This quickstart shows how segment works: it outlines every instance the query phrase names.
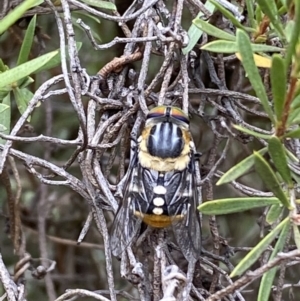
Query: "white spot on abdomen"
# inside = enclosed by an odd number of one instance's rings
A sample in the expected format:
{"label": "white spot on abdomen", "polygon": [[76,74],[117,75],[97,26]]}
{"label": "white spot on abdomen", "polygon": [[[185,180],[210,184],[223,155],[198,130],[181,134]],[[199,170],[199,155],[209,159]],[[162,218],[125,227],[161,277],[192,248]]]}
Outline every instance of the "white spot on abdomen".
{"label": "white spot on abdomen", "polygon": [[163,209],[162,208],[158,208],[156,206],[153,210],[153,213],[156,215],[162,215],[163,211]]}
{"label": "white spot on abdomen", "polygon": [[157,185],[159,186],[155,186],[153,189],[153,192],[156,194],[165,195],[167,191],[165,187],[161,185]]}
{"label": "white spot on abdomen", "polygon": [[165,203],[164,199],[160,197],[157,197],[153,199],[153,203],[154,205],[159,207],[164,205]]}

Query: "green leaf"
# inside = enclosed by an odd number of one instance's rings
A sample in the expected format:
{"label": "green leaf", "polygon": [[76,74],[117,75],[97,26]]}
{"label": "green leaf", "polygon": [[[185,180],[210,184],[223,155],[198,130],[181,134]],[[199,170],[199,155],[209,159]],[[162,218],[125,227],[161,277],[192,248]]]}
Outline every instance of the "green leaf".
{"label": "green leaf", "polygon": [[12,89],[10,86],[6,86],[8,87],[4,87],[0,89],[0,101],[1,103],[2,99],[6,97],[7,95],[8,94],[9,94]]}
{"label": "green leaf", "polygon": [[55,56],[58,52],[59,51],[53,51],[51,52],[43,55],[18,66],[8,70],[0,74],[0,88],[2,88],[8,85],[12,84],[36,71],[37,70],[43,66]]}
{"label": "green leaf", "polygon": [[[72,24],[75,25],[73,26],[77,28],[84,33],[85,33],[85,31],[81,25],[78,25],[80,24],[76,21],[78,21],[78,16],[74,17],[74,13],[72,13],[72,18],[71,16]],[[92,34],[96,42],[102,43],[102,39],[101,39],[99,34],[95,31],[93,31]],[[79,13],[78,11],[77,14]]]}
{"label": "green leaf", "polygon": [[[99,24],[101,24],[101,20],[98,17],[94,16],[87,12],[83,11],[73,11],[72,14],[76,19],[81,18],[86,18]],[[94,35],[94,32],[93,33]]]}
{"label": "green leaf", "polygon": [[254,5],[253,0],[246,0],[246,5],[247,9],[248,19],[250,22],[252,28],[256,28],[257,26],[257,21],[255,20],[254,13]]}
{"label": "green leaf", "polygon": [[0,73],[1,73],[9,69],[8,66],[5,65],[2,59],[0,59]]}
{"label": "green leaf", "polygon": [[[48,62],[35,71],[33,72],[35,73],[39,73],[39,72],[47,70],[55,67],[59,65],[60,65],[61,61],[61,53],[59,49],[57,50],[56,51],[56,55],[51,58]],[[79,51],[82,45],[82,42],[77,42],[76,45],[77,50]],[[66,46],[66,55],[67,61],[69,58],[68,49]]]}
{"label": "green leaf", "polygon": [[298,108],[290,110],[288,118],[288,125],[298,124],[297,125],[300,123],[300,108]]}
{"label": "green leaf", "polygon": [[295,156],[297,155],[295,155],[290,151],[287,149],[285,149],[287,155],[289,159],[293,161],[294,162],[299,163],[299,159]]}
{"label": "green leaf", "polygon": [[[221,40],[217,40],[208,43],[201,47],[202,50],[205,50],[218,53],[227,53],[229,54],[239,52],[239,48],[237,43],[232,41]],[[251,44],[250,42],[251,48],[249,45],[249,50],[252,49],[252,52],[281,52],[282,48],[277,47],[263,44]]]}
{"label": "green leaf", "polygon": [[251,250],[239,263],[234,269],[231,273],[230,276],[231,277],[239,276],[247,270],[248,270],[250,266],[256,262],[261,255],[271,243],[277,236],[278,234],[285,225],[289,223],[289,219],[288,217],[280,223]]}
{"label": "green leaf", "polygon": [[240,131],[255,137],[258,138],[265,139],[267,140],[271,138],[273,136],[269,135],[260,133],[252,131],[253,130],[248,129],[238,125],[233,125],[234,128]]}
{"label": "green leaf", "polygon": [[25,0],[19,5],[15,8],[7,15],[1,20],[0,21],[0,35],[4,32],[19,19],[22,17],[25,12],[31,8],[36,6],[44,2],[44,0]]}
{"label": "green leaf", "polygon": [[297,130],[292,130],[285,134],[284,137],[287,138],[287,137],[290,138],[300,138],[300,128],[295,129]]}
{"label": "green leaf", "polygon": [[208,23],[208,21],[205,21],[201,19],[196,19],[192,21],[199,29],[205,32],[209,35],[221,39],[226,40],[233,41],[237,40],[235,36],[224,31]]}
{"label": "green leaf", "polygon": [[81,1],[91,6],[97,7],[103,9],[111,10],[115,11],[117,10],[116,5],[110,2],[98,0],[83,0]]}
{"label": "green leaf", "polygon": [[277,7],[274,5],[271,4],[275,1],[265,0],[257,0],[257,2],[259,5],[264,14],[268,16],[272,25],[273,25],[279,37],[283,40],[285,39],[285,35],[277,12]]}
{"label": "green leaf", "polygon": [[243,26],[235,17],[232,13],[227,10],[218,2],[214,0],[208,0],[213,4],[214,4],[217,9],[228,19],[230,20],[235,27],[241,29],[241,30],[245,30],[253,32],[255,32],[255,29]]}
{"label": "green leaf", "polygon": [[279,217],[283,209],[284,208],[280,205],[272,205],[269,210],[266,217],[266,222],[271,225],[278,220]]}
{"label": "green leaf", "polygon": [[282,189],[275,174],[268,163],[266,161],[258,152],[254,152],[255,158],[255,166],[256,170],[268,189],[273,192],[276,197],[281,201],[284,206],[290,209],[292,209],[292,208],[286,195]]}
{"label": "green leaf", "polygon": [[277,198],[273,197],[243,197],[241,198],[231,198],[208,201],[200,205],[198,208],[203,214],[212,215],[221,215],[233,213],[240,212],[256,208],[268,206],[276,204],[277,205],[281,204]]}
{"label": "green leaf", "polygon": [[36,15],[34,15],[34,16],[31,20],[26,31],[18,58],[17,65],[21,65],[23,63],[27,62],[29,57],[30,52],[32,45],[34,37],[36,24]]}
{"label": "green leaf", "polygon": [[33,95],[33,93],[26,88],[21,89],[17,87],[13,89],[14,96],[17,104],[18,109],[21,115],[24,113],[28,106],[29,101],[32,99]]}
{"label": "green leaf", "polygon": [[282,120],[281,119],[284,106],[286,90],[287,74],[285,63],[282,57],[278,55],[274,54],[272,58],[272,64],[271,68],[270,73],[272,92],[274,104],[274,110],[278,121]]}
{"label": "green leaf", "polygon": [[286,24],[285,29],[285,33],[288,44],[289,43],[291,42],[293,31],[294,33],[295,21],[293,20],[289,20]]}
{"label": "green leaf", "polygon": [[[11,115],[10,98],[10,94],[6,94],[8,95],[3,99],[3,103],[0,103],[0,129],[1,133],[8,134],[9,134],[10,130]],[[0,144],[5,144],[6,142],[7,141],[1,138],[0,139]]]}
{"label": "green leaf", "polygon": [[300,32],[300,25],[299,27],[300,21],[300,2],[298,1],[294,1],[294,13],[295,11],[294,18],[295,26],[293,26],[290,40],[289,44],[287,48],[285,59],[285,61],[287,68],[289,67],[292,60],[292,57],[296,50],[296,46],[299,40]]}
{"label": "green leaf", "polygon": [[[183,54],[186,54],[191,51],[201,37],[203,33],[203,31],[198,29],[193,23],[192,23],[188,31],[189,41],[188,45],[184,48],[182,50]],[[212,13],[214,12],[215,6],[211,3],[208,1],[206,1],[205,5],[204,5],[207,10]],[[195,20],[196,20],[203,16],[204,14],[200,11],[197,16]]]}
{"label": "green leaf", "polygon": [[300,94],[298,94],[293,100],[291,106],[292,109],[295,109],[300,108]]}
{"label": "green leaf", "polygon": [[18,87],[20,88],[24,88],[28,86],[29,85],[34,82],[33,78],[29,77],[31,76],[26,76],[28,77],[22,78],[22,79],[18,81]]}
{"label": "green leaf", "polygon": [[[216,184],[217,185],[221,185],[232,181],[243,175],[245,173],[254,165],[254,154],[252,154],[234,166],[225,173],[219,180]],[[261,155],[264,155],[266,153],[267,149],[266,147],[258,151]]]}
{"label": "green leaf", "polygon": [[289,187],[293,186],[290,170],[288,166],[286,154],[285,149],[282,143],[278,137],[274,136],[272,138],[268,140],[268,147],[269,153],[277,170],[281,176],[285,183],[289,185]]}
{"label": "green leaf", "polygon": [[271,108],[269,104],[267,94],[265,88],[259,73],[258,69],[255,64],[249,38],[247,34],[240,30],[237,30],[237,42],[242,59],[243,66],[248,76],[250,82],[252,86],[255,91],[257,96],[260,100],[263,106],[265,111],[268,115],[273,124],[275,124],[275,119]]}
{"label": "green leaf", "polygon": [[[259,290],[257,301],[268,301],[275,276],[278,267],[273,268],[263,275],[260,285]],[[289,233],[290,229],[290,223],[286,222],[284,225],[279,237],[273,250],[269,259],[269,261],[273,260],[276,256],[278,253],[282,251],[286,243],[287,237]]]}
{"label": "green leaf", "polygon": [[300,235],[298,225],[294,224],[293,225],[293,230],[294,236],[294,240],[298,250],[300,250]]}
{"label": "green leaf", "polygon": [[262,21],[263,16],[260,6],[257,5],[255,11],[255,17],[257,24],[260,24]]}

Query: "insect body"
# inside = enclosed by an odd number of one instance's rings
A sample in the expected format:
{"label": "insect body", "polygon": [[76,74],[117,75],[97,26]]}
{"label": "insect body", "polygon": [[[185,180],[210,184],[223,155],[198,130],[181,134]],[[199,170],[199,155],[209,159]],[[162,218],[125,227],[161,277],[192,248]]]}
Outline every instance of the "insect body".
{"label": "insect body", "polygon": [[194,147],[189,129],[189,119],[179,108],[167,106],[160,106],[151,110],[148,115],[145,126],[138,140],[138,146],[135,154],[132,159],[130,172],[124,195],[124,199],[117,213],[113,226],[111,243],[113,254],[117,256],[129,245],[139,229],[142,221],[152,227],[157,228],[164,228],[172,226],[176,240],[184,255],[189,260],[191,256],[198,258],[200,253],[201,235],[199,219],[196,211],[197,201],[194,167]]}

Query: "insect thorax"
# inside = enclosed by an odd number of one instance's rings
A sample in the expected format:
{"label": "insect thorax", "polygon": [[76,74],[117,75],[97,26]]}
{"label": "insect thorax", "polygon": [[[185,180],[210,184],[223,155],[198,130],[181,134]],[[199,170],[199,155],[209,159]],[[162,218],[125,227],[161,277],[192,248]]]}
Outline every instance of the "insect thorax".
{"label": "insect thorax", "polygon": [[190,147],[191,137],[189,130],[169,121],[156,123],[145,127],[139,139],[139,153],[138,155],[140,163],[143,167],[163,172],[166,172],[174,170],[184,170],[188,165],[190,161],[190,155],[191,151]]}

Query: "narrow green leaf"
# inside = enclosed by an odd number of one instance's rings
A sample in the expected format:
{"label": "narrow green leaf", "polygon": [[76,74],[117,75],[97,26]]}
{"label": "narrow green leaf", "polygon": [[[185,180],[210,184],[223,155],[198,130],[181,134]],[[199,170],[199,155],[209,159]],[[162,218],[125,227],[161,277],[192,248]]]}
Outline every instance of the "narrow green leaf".
{"label": "narrow green leaf", "polygon": [[292,130],[285,134],[284,137],[287,138],[287,137],[290,138],[300,138],[300,128],[295,129],[297,130]]}
{"label": "narrow green leaf", "polygon": [[236,37],[235,36],[224,31],[212,25],[206,21],[205,21],[201,19],[197,19],[193,20],[193,22],[199,29],[205,32],[209,35],[220,39],[232,41],[235,41]]}
{"label": "narrow green leaf", "polygon": [[0,88],[2,88],[15,82],[16,82],[22,78],[27,76],[34,72],[53,58],[58,52],[59,51],[55,51],[48,53],[27,62],[18,66],[8,70],[0,74]]}
{"label": "narrow green leaf", "polygon": [[300,122],[300,108],[295,108],[297,109],[292,109],[289,113],[288,120],[288,124],[289,126],[291,125],[295,125],[293,124],[298,125]]}
{"label": "narrow green leaf", "polygon": [[248,129],[238,125],[233,125],[234,128],[240,131],[255,137],[268,140],[269,139],[273,136],[265,134],[264,134],[252,131],[253,130]]}
{"label": "narrow green leaf", "polygon": [[289,20],[286,24],[285,29],[284,29],[287,41],[289,43],[291,42],[293,31],[294,33],[295,21],[293,20]]}
{"label": "narrow green leaf", "polygon": [[272,58],[272,64],[271,68],[270,73],[272,92],[274,104],[274,110],[278,121],[282,120],[281,119],[282,114],[284,105],[286,90],[286,86],[287,76],[286,68],[284,60],[281,56],[275,54]]}
{"label": "narrow green leaf", "polygon": [[291,106],[292,109],[295,109],[300,108],[300,94],[297,94],[293,100]]}
{"label": "narrow green leaf", "polygon": [[296,163],[299,163],[299,159],[295,156],[297,155],[295,155],[290,151],[287,149],[285,149],[287,155],[289,159]]}
{"label": "narrow green leaf", "polygon": [[[218,53],[227,53],[229,54],[239,52],[238,44],[236,42],[223,40],[217,40],[208,43],[201,47],[202,50],[205,50]],[[278,47],[262,44],[250,44],[251,48],[253,52],[282,52],[283,49]]]}
{"label": "narrow green leaf", "polygon": [[[221,185],[232,181],[238,178],[248,171],[254,164],[254,154],[250,155],[227,171],[219,180],[216,184],[217,185]],[[264,155],[266,153],[267,149],[266,147],[258,151],[261,155]]]}
{"label": "narrow green leaf", "polygon": [[298,225],[294,224],[293,223],[293,228],[294,240],[298,250],[300,250],[300,236],[299,229]]}
{"label": "narrow green leaf", "polygon": [[[9,134],[10,130],[11,115],[10,98],[10,94],[7,94],[5,98],[3,99],[3,103],[0,103],[0,129],[1,133],[8,134]],[[0,144],[5,144],[6,140],[0,138]]]}
{"label": "narrow green leaf", "polygon": [[28,86],[29,85],[34,82],[33,78],[29,77],[31,76],[26,76],[28,77],[22,78],[22,79],[18,81],[18,87],[20,88],[24,88]]}
{"label": "narrow green leaf", "polygon": [[29,56],[33,41],[35,32],[36,22],[36,15],[34,15],[34,16],[31,20],[26,31],[18,58],[17,65],[19,65],[28,61]]}
{"label": "narrow green leaf", "polygon": [[1,58],[0,59],[0,73],[1,73],[9,69],[7,65],[6,66]]}
{"label": "narrow green leaf", "polygon": [[260,6],[257,5],[255,11],[255,17],[257,24],[260,24],[262,21],[263,16]]}
{"label": "narrow green leaf", "polygon": [[280,201],[274,197],[244,197],[240,198],[232,198],[215,200],[206,202],[202,204],[197,209],[204,214],[211,215],[221,215],[233,213],[240,212],[256,208],[268,206],[273,205],[280,205]]}
{"label": "narrow green leaf", "polygon": [[[183,54],[186,54],[191,51],[198,41],[202,35],[203,33],[203,31],[198,28],[192,23],[188,31],[189,41],[188,45],[184,48],[182,50]],[[211,3],[208,1],[206,1],[205,5],[204,5],[207,10],[212,13],[214,12],[215,6]],[[204,15],[201,10],[197,16],[195,20],[196,20],[202,17]]]}
{"label": "narrow green leaf", "polygon": [[255,20],[254,13],[254,5],[253,0],[246,0],[246,5],[247,9],[248,19],[250,22],[252,28],[256,28],[257,26],[257,21]]}
{"label": "narrow green leaf", "polygon": [[[94,16],[87,12],[83,11],[73,11],[72,14],[76,19],[77,20],[79,18],[83,18],[81,17],[85,18],[90,19],[90,20],[95,22],[99,24],[101,24],[101,20],[98,17]],[[95,33],[94,31],[93,34]]]}
{"label": "narrow green leaf", "polygon": [[[84,33],[85,33],[85,31],[81,25],[79,25],[78,21],[78,17],[73,15],[75,14],[73,13],[72,12],[71,21],[72,19],[72,24],[77,28]],[[92,34],[96,42],[101,43],[102,41],[102,39],[101,39],[99,34],[97,33],[99,32],[93,31]],[[78,11],[77,14],[79,13]]]}
{"label": "narrow green leaf", "polygon": [[91,6],[92,6],[104,9],[116,11],[117,9],[115,5],[116,4],[114,4],[110,2],[98,0],[82,0],[82,2],[83,2]]}
{"label": "narrow green leaf", "polygon": [[255,30],[255,29],[243,26],[240,22],[240,21],[237,20],[233,14],[226,9],[218,2],[214,0],[208,0],[213,4],[214,4],[217,9],[228,19],[230,20],[235,27],[240,29],[242,30],[254,32]]}
{"label": "narrow green leaf", "polygon": [[[60,65],[61,61],[61,54],[60,49],[57,49],[56,51],[56,55],[52,57],[49,61],[38,69],[34,71],[34,73],[38,73],[42,71],[48,70],[57,66]],[[79,51],[82,45],[82,42],[77,42],[76,45],[77,50]],[[69,58],[68,49],[66,46],[66,55],[67,61]]]}
{"label": "narrow green leaf", "polygon": [[284,208],[280,205],[272,205],[269,210],[266,217],[266,222],[270,225],[277,221],[283,209]]}
{"label": "narrow green leaf", "polygon": [[266,161],[258,152],[254,152],[255,158],[255,166],[256,170],[268,189],[273,192],[276,197],[281,201],[284,206],[290,209],[292,209],[292,208],[286,195],[282,189],[280,184],[275,174],[268,163]]}
{"label": "narrow green leaf", "polygon": [[268,140],[268,147],[269,153],[277,170],[281,176],[285,183],[289,185],[289,187],[293,186],[293,182],[292,182],[290,170],[288,166],[286,154],[285,149],[282,143],[278,137],[274,136],[272,138]]}
{"label": "narrow green leaf", "polygon": [[285,225],[289,223],[289,217],[285,219],[279,224],[266,236],[244,257],[234,269],[231,273],[230,276],[231,277],[239,276],[247,270],[248,270],[250,266],[256,262],[261,255],[265,250],[277,236],[278,234]]}
{"label": "narrow green leaf", "polygon": [[259,73],[258,69],[255,64],[249,38],[247,34],[240,30],[237,30],[237,42],[242,59],[243,66],[248,76],[250,82],[252,86],[255,91],[257,96],[260,100],[263,106],[265,111],[268,115],[273,124],[275,124],[275,119],[271,108],[269,104],[267,94],[265,88]]}
{"label": "narrow green leaf", "polygon": [[295,26],[293,26],[290,40],[289,44],[287,48],[285,59],[285,61],[287,68],[289,67],[292,60],[292,57],[296,50],[296,46],[298,42],[300,34],[300,25],[299,27],[300,21],[300,2],[298,1],[294,1],[294,13],[295,11],[294,18]]}
{"label": "narrow green leaf", "polygon": [[8,87],[4,87],[0,89],[0,101],[1,103],[2,99],[6,97],[7,95],[8,94],[9,94],[12,89],[10,86],[6,86]]}
{"label": "narrow green leaf", "polygon": [[[259,290],[257,301],[268,301],[275,276],[278,267],[273,268],[263,275],[260,285]],[[270,261],[275,258],[278,253],[282,251],[286,243],[287,237],[289,233],[290,229],[290,223],[286,222],[282,230],[274,248],[270,256],[269,261]]]}
{"label": "narrow green leaf", "polygon": [[0,35],[4,32],[19,19],[22,17],[25,12],[31,8],[36,6],[44,2],[44,0],[25,0],[19,5],[15,8],[7,15],[1,20],[0,21]]}
{"label": "narrow green leaf", "polygon": [[17,104],[18,109],[21,115],[24,113],[28,106],[29,101],[32,99],[33,95],[33,93],[29,90],[26,88],[20,89],[17,87],[13,89],[14,96]]}
{"label": "narrow green leaf", "polygon": [[273,6],[272,3],[274,1],[266,0],[257,0],[257,2],[259,5],[264,14],[268,16],[278,35],[283,41],[285,38],[284,29],[283,31],[282,25],[279,19],[279,17],[277,12],[277,8],[274,4]]}
{"label": "narrow green leaf", "polygon": [[300,178],[296,173],[292,172],[292,175],[293,179],[296,183],[296,184],[300,185]]}

